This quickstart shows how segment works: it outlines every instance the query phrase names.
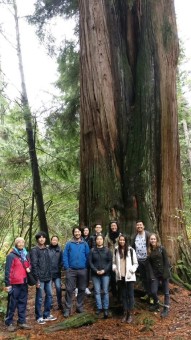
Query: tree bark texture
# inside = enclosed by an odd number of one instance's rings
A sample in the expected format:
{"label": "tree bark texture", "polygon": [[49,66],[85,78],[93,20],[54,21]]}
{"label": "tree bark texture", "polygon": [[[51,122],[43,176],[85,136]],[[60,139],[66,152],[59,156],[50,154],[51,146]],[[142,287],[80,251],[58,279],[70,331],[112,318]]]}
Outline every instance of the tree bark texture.
{"label": "tree bark texture", "polygon": [[17,5],[15,0],[13,0],[14,14],[16,34],[17,50],[18,59],[19,63],[19,68],[21,80],[21,101],[24,118],[26,126],[27,143],[28,145],[30,159],[32,174],[33,184],[33,188],[36,204],[39,223],[40,230],[46,232],[47,236],[47,243],[49,243],[49,236],[45,210],[40,176],[35,144],[34,131],[32,121],[32,115],[30,109],[27,93],[25,80],[23,66],[22,56],[21,49],[20,36],[18,19],[17,10]]}
{"label": "tree bark texture", "polygon": [[146,229],[158,231],[163,243],[167,248],[173,264],[177,260],[180,250],[176,237],[181,236],[187,239],[184,222],[180,219],[183,206],[177,116],[176,83],[176,74],[178,54],[178,43],[174,4],[173,0],[79,0],[80,14],[81,113],[81,176],[80,199],[80,224],[91,224],[99,220],[106,224],[109,219],[117,218],[120,222],[122,229],[129,234],[133,234],[136,219],[144,220]]}

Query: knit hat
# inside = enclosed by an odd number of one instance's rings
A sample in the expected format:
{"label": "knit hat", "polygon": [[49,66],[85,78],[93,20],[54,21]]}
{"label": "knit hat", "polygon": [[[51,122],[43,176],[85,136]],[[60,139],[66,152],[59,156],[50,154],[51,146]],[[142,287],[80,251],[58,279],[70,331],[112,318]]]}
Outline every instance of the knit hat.
{"label": "knit hat", "polygon": [[24,242],[25,244],[25,242],[24,238],[20,237],[17,237],[15,240],[15,245],[16,247],[19,242]]}

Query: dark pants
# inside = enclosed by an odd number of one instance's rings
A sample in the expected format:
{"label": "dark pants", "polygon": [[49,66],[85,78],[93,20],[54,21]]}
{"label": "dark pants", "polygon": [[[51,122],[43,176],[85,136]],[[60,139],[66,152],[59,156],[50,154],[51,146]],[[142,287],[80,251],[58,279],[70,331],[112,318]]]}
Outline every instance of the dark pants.
{"label": "dark pants", "polygon": [[145,291],[149,296],[150,292],[150,281],[148,277],[148,261],[146,260],[138,260],[138,265],[139,263],[138,270],[139,274],[140,272],[140,279],[142,283],[143,287]]}
{"label": "dark pants", "polygon": [[83,306],[84,298],[85,294],[85,290],[87,283],[87,269],[68,269],[66,272],[65,284],[66,288],[65,301],[65,308],[67,309],[71,309],[72,305],[72,301],[73,293],[75,288],[78,287],[77,303],[76,305],[77,309],[81,309]]}
{"label": "dark pants", "polygon": [[117,284],[116,277],[116,273],[113,271],[111,271],[110,282],[111,290],[113,298],[114,297],[118,297]]}
{"label": "dark pants", "polygon": [[162,283],[162,288],[164,295],[164,304],[165,306],[169,306],[170,297],[169,296],[169,279],[157,278],[153,280],[151,280],[151,294],[154,300],[154,303],[157,303],[159,300],[157,295],[160,282]]}
{"label": "dark pants", "polygon": [[17,308],[18,312],[18,322],[21,324],[26,323],[26,312],[28,293],[28,285],[26,284],[19,284],[15,285],[12,285],[12,290],[10,294],[8,309],[7,316],[5,320],[5,324],[8,325],[12,324],[13,323],[13,319],[16,308]]}
{"label": "dark pants", "polygon": [[124,311],[129,311],[133,310],[134,306],[134,282],[126,282],[124,277],[122,280],[118,281],[118,286],[121,293],[121,295],[123,306]]}

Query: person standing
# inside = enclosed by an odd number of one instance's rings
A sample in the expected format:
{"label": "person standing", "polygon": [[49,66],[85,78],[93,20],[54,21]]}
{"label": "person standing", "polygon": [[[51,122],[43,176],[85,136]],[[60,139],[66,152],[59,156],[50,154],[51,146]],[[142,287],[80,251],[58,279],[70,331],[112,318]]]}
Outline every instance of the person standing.
{"label": "person standing", "polygon": [[[92,280],[93,284],[97,310],[95,314],[99,315],[103,308],[104,314],[104,319],[108,318],[109,300],[109,284],[112,266],[112,254],[110,250],[104,246],[104,240],[102,235],[97,235],[95,239],[96,246],[90,250],[89,261],[91,271]],[[101,294],[101,288],[103,291],[103,299],[102,301]]]}
{"label": "person standing", "polygon": [[90,236],[89,245],[90,249],[96,247],[96,243],[95,240],[97,235],[102,235],[102,225],[98,223],[97,222],[94,226],[94,234]]}
{"label": "person standing", "polygon": [[[47,236],[45,232],[41,231],[35,235],[37,245],[31,249],[31,262],[32,270],[33,274],[37,281],[36,288],[35,308],[35,312],[37,323],[41,324],[45,324],[46,321],[53,321],[58,318],[52,316],[50,313],[52,301],[51,275],[51,260],[49,250],[46,246],[46,240]],[[42,312],[43,292],[45,292],[44,309],[43,314]]]}
{"label": "person standing", "polygon": [[63,266],[66,273],[65,283],[66,287],[64,317],[69,317],[71,311],[72,303],[72,299],[73,293],[75,288],[78,287],[77,302],[76,308],[76,312],[81,313],[83,312],[83,305],[85,293],[85,289],[87,284],[87,273],[88,263],[89,247],[88,245],[81,236],[81,232],[79,227],[74,227],[72,231],[73,235],[73,239],[67,242],[63,252]]}
{"label": "person standing", "polygon": [[51,274],[52,282],[55,286],[57,299],[58,309],[62,310],[62,297],[61,282],[61,278],[62,258],[62,252],[61,248],[58,243],[59,241],[59,239],[57,235],[51,237],[51,241],[50,243],[49,250],[51,262]]}
{"label": "person standing", "polygon": [[150,288],[148,274],[148,264],[147,253],[147,249],[149,242],[149,238],[150,234],[149,232],[145,230],[145,227],[142,221],[137,221],[136,226],[136,234],[133,239],[132,244],[132,246],[135,250],[137,256],[138,262],[139,265],[138,270],[140,274],[140,279],[142,283],[144,291],[145,291],[145,295],[142,299],[147,300],[145,299],[149,298],[150,292]]}
{"label": "person standing", "polygon": [[25,248],[25,240],[21,237],[17,237],[15,240],[15,245],[12,251],[8,254],[6,258],[5,271],[5,290],[9,293],[8,300],[7,314],[6,316],[5,323],[8,327],[7,328],[8,331],[13,332],[17,329],[16,328],[13,323],[13,319],[16,308],[18,311],[18,317],[17,326],[22,329],[31,329],[31,327],[26,324],[26,311],[28,295],[27,272],[30,272],[30,261],[27,252]]}
{"label": "person standing", "polygon": [[[89,246],[90,246],[90,231],[89,227],[85,226],[84,226],[81,231],[82,231],[82,236],[85,241],[86,241]],[[88,267],[87,278],[87,286],[85,290],[85,294],[87,295],[91,295],[91,292],[89,288],[88,288],[90,277],[90,271]],[[79,291],[76,291],[76,295],[78,292]],[[75,289],[78,290],[78,288]]]}
{"label": "person standing", "polygon": [[149,274],[150,283],[151,289],[151,294],[155,303],[149,307],[150,311],[159,311],[159,301],[157,293],[158,293],[159,283],[162,283],[162,287],[164,295],[164,305],[163,310],[161,313],[161,318],[167,317],[169,312],[169,304],[170,300],[169,293],[169,286],[170,270],[168,258],[167,253],[164,247],[160,245],[159,238],[157,234],[151,234],[149,238],[148,251]]}
{"label": "person standing", "polygon": [[[104,241],[104,245],[110,249],[112,253],[113,256],[115,249],[116,245],[117,246],[120,233],[119,230],[119,226],[117,221],[111,221],[109,224],[108,229],[108,233],[107,233]],[[119,292],[117,288],[116,275],[114,271],[112,271],[111,274],[111,280],[110,284],[111,286],[111,290],[113,297],[119,298]]]}
{"label": "person standing", "polygon": [[121,294],[124,312],[124,317],[123,315],[122,322],[132,323],[132,311],[134,307],[134,282],[136,281],[136,277],[135,273],[138,267],[138,263],[136,254],[134,249],[131,247],[129,245],[127,237],[121,234],[118,241],[118,246],[115,250],[113,258],[113,264],[112,269],[116,274],[116,278]]}

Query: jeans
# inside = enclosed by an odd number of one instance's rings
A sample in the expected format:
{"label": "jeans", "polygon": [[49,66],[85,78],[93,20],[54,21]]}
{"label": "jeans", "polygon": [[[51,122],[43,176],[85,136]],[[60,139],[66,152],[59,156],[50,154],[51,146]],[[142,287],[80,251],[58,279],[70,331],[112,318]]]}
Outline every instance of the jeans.
{"label": "jeans", "polygon": [[154,303],[157,303],[159,300],[157,295],[160,282],[162,282],[162,288],[164,295],[164,304],[165,306],[169,306],[170,299],[169,292],[169,279],[157,278],[153,280],[151,280],[151,294],[154,300]]}
{"label": "jeans", "polygon": [[[48,318],[46,317],[50,316],[50,312],[52,300],[52,292],[51,281],[47,281],[43,282],[41,280],[40,285],[40,287],[36,289],[35,309],[36,320],[37,320],[43,316],[43,318]],[[44,307],[44,311],[42,316],[42,314],[41,307],[42,309],[43,295],[43,291],[45,292]]]}
{"label": "jeans", "polygon": [[[96,304],[97,309],[102,309],[107,310],[109,307],[109,286],[110,276],[104,275],[102,276],[92,276],[92,280],[94,288],[94,292],[95,296]],[[101,288],[103,291],[103,298],[101,298]]]}
{"label": "jeans", "polygon": [[59,278],[52,278],[52,282],[54,283],[56,289],[56,293],[57,299],[58,307],[62,305],[62,297],[61,282],[61,278],[57,277]]}
{"label": "jeans", "polygon": [[66,270],[65,287],[66,285],[65,304],[65,309],[69,309],[70,310],[72,306],[72,301],[74,289],[77,287],[78,288],[78,292],[76,306],[77,309],[82,310],[85,294],[85,289],[87,285],[87,270],[86,268],[84,269],[70,269]]}
{"label": "jeans", "polygon": [[13,322],[14,313],[17,307],[18,313],[18,322],[21,324],[26,323],[26,312],[28,293],[28,285],[26,284],[15,284],[17,285],[12,285],[12,290],[9,294],[8,299],[8,309],[5,321],[5,324],[8,325],[12,324]]}
{"label": "jeans", "polygon": [[118,285],[121,293],[121,295],[123,306],[124,311],[129,311],[133,310],[134,306],[134,282],[130,281],[129,282],[125,281],[125,278],[122,278],[122,280],[118,281]]}

